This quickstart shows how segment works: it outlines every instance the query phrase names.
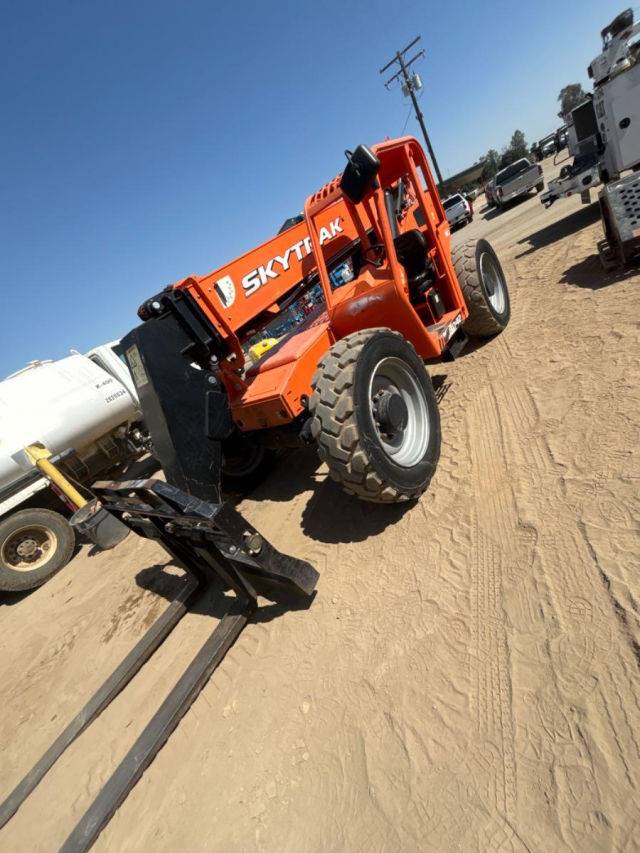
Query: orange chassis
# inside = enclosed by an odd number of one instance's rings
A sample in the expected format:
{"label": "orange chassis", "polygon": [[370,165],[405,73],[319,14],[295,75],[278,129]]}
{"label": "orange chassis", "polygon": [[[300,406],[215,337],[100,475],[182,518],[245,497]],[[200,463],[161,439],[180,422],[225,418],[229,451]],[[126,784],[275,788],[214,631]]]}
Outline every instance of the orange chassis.
{"label": "orange chassis", "polygon": [[[335,341],[357,330],[384,326],[403,334],[424,360],[443,357],[456,330],[469,315],[450,256],[450,228],[425,156],[416,139],[407,137],[380,143],[371,149],[381,163],[376,186],[356,205],[341,192],[340,175],[306,200],[303,221],[219,269],[202,277],[190,276],[173,287],[187,291],[227,345],[229,353],[220,363],[220,374],[228,395],[232,418],[239,430],[248,431],[283,426],[303,414],[311,389],[311,380],[320,360]],[[319,281],[326,308],[286,336],[255,364],[247,366],[243,343],[260,328],[277,317],[291,292],[301,293]],[[397,257],[393,238],[415,229],[423,233],[433,274],[432,282],[443,307],[442,316],[436,316],[426,296],[411,294],[406,270]],[[335,289],[328,272],[337,259],[345,258],[356,246],[364,259],[352,280]],[[400,180],[404,191],[402,208],[392,215],[386,205],[389,192],[397,189]]]}

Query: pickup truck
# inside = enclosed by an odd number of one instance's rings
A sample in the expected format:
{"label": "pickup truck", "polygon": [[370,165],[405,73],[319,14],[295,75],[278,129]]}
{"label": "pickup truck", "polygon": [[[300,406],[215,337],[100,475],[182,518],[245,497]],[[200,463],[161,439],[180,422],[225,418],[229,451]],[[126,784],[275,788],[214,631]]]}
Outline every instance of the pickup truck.
{"label": "pickup truck", "polygon": [[502,210],[508,202],[528,193],[532,189],[541,192],[544,188],[544,184],[542,168],[536,164],[531,164],[528,159],[522,158],[497,173],[495,180],[495,194],[497,207]]}
{"label": "pickup truck", "polygon": [[464,225],[472,221],[472,215],[469,203],[466,200],[461,194],[457,193],[443,200],[443,206],[451,229]]}

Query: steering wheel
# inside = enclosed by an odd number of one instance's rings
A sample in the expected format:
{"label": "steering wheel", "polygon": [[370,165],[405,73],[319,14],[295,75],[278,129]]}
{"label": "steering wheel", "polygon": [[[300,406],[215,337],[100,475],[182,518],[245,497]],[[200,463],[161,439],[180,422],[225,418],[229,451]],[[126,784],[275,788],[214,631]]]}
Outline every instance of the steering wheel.
{"label": "steering wheel", "polygon": [[368,246],[368,247],[363,253],[363,257],[366,262],[371,264],[377,268],[383,265],[385,254],[385,246],[381,243],[375,243]]}

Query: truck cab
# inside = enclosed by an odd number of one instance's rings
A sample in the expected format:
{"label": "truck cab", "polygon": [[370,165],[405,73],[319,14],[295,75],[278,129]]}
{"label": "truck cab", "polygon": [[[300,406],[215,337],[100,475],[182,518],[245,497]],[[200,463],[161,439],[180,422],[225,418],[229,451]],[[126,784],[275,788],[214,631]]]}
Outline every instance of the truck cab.
{"label": "truck cab", "polygon": [[89,350],[85,356],[99,366],[121,384],[127,391],[137,409],[139,410],[139,400],[135,384],[128,368],[122,347],[118,339]]}

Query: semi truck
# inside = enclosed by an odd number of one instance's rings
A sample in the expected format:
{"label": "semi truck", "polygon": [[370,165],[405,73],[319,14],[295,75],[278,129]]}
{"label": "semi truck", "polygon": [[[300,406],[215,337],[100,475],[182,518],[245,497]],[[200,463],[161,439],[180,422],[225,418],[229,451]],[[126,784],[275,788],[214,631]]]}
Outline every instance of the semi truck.
{"label": "semi truck", "polygon": [[75,534],[67,520],[74,509],[55,485],[27,460],[23,449],[38,441],[52,453],[51,460],[71,482],[84,489],[101,476],[116,471],[145,452],[147,443],[135,386],[122,355],[119,342],[114,341],[94,348],[85,354],[74,352],[59,360],[35,361],[0,382],[0,591],[20,591],[34,588],[45,582],[68,562],[74,552]]}

